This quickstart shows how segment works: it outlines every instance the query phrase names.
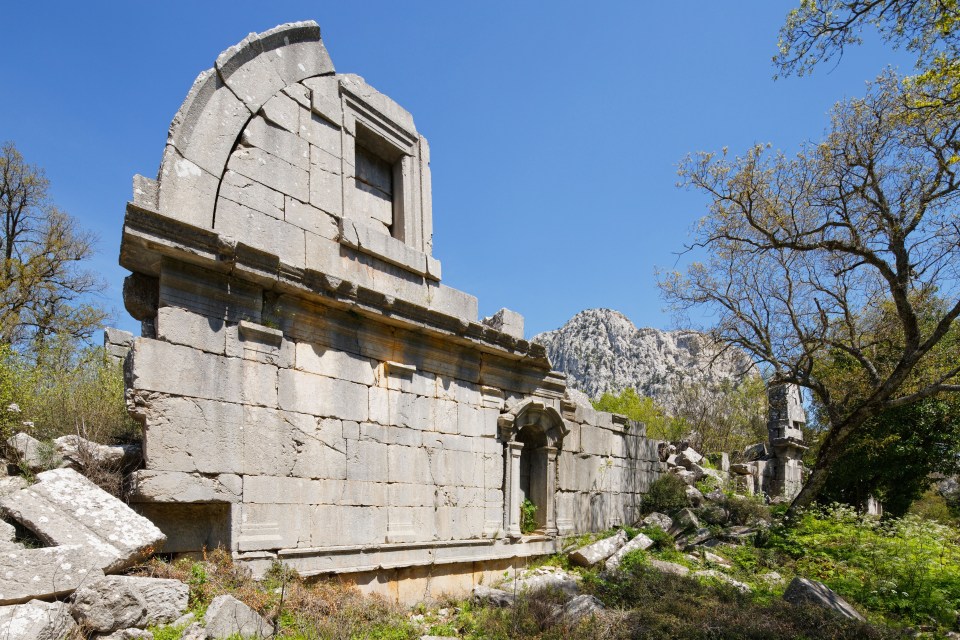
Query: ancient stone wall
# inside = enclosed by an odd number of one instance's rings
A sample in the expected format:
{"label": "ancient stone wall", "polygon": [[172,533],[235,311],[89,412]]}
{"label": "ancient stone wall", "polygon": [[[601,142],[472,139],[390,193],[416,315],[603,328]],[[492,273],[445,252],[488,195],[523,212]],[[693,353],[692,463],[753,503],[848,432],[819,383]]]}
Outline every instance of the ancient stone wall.
{"label": "ancient stone wall", "polygon": [[[390,589],[400,599],[417,599],[431,589],[462,587],[529,557],[557,550],[561,536],[632,522],[643,493],[660,471],[656,442],[645,439],[644,426],[574,403],[540,347],[523,339],[523,316],[507,310],[478,322],[476,298],[442,285],[440,264],[432,255],[429,149],[409,113],[356,76],[336,74],[314,23],[297,23],[252,36],[220,55],[214,68],[200,75],[175,118],[157,182],[137,176],[124,227],[120,264],[134,272],[124,287],[126,308],[144,325],[127,361],[130,409],[145,424],[145,469],[131,477],[132,501],[169,536],[165,552],[190,552],[221,545],[258,569],[279,558],[306,575],[338,573]],[[536,532],[521,532],[520,505],[527,498],[537,506]]]}

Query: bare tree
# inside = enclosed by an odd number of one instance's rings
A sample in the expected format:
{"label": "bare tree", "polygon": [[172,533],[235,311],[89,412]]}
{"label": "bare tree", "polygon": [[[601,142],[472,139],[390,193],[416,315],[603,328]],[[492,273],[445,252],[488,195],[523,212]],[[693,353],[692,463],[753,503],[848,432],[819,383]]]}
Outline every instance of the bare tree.
{"label": "bare tree", "polygon": [[48,194],[49,184],[42,169],[26,163],[13,143],[7,142],[0,147],[0,214],[4,218],[0,246],[3,263],[0,267],[0,342],[15,345],[32,340],[39,340],[56,333],[65,333],[78,338],[88,338],[107,316],[102,310],[88,301],[89,294],[100,290],[103,286],[97,277],[79,265],[93,254],[94,236],[79,229],[72,217],[52,205]]}
{"label": "bare tree", "polygon": [[687,274],[661,273],[660,283],[666,297],[678,310],[704,306],[717,312],[716,339],[746,350],[780,382],[794,382],[812,391],[829,425],[811,477],[793,504],[794,509],[814,500],[845,441],[880,412],[960,387],[957,344],[947,340],[960,311],[960,219],[958,213],[960,150],[960,118],[956,109],[913,110],[898,78],[888,72],[871,87],[866,97],[837,104],[824,141],[807,145],[793,159],[757,146],[739,159],[705,152],[688,158],[679,171],[685,183],[708,194],[712,201],[710,213],[699,222],[694,249],[706,251],[708,261],[691,265]]}

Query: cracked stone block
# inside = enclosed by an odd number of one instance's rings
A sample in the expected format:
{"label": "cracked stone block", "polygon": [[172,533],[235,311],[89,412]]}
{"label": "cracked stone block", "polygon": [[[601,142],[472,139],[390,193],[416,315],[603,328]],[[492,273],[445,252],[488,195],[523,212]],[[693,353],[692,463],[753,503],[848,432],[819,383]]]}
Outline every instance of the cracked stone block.
{"label": "cracked stone block", "polygon": [[37,600],[32,600],[24,604],[0,607],[0,638],[15,640],[58,640],[70,636],[77,626],[74,620],[70,615],[66,604],[61,602],[48,603]]}
{"label": "cracked stone block", "polygon": [[580,566],[592,566],[605,560],[611,556],[621,548],[627,541],[627,536],[626,532],[621,530],[614,536],[599,541],[576,550],[570,554],[571,561]]}
{"label": "cracked stone block", "polygon": [[0,553],[0,605],[25,603],[36,598],[54,598],[69,594],[83,584],[101,578],[103,574],[98,564],[99,557],[91,554],[84,548],[78,545],[72,545],[33,549],[7,549]]}
{"label": "cracked stone block", "polygon": [[57,469],[38,474],[37,483],[0,499],[0,510],[32,531],[44,542],[51,545],[72,545],[82,547],[95,565],[106,572],[115,572],[130,566],[149,555],[163,544],[166,536],[148,520],[77,472],[71,469]]}

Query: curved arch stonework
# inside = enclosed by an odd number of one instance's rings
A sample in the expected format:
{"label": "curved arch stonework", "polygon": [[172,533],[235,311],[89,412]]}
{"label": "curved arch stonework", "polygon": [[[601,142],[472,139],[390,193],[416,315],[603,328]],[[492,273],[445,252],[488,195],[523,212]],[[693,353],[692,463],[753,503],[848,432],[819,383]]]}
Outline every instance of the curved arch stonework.
{"label": "curved arch stonework", "polygon": [[[504,529],[510,538],[522,537],[521,524],[521,505],[525,499],[529,499],[537,506],[539,530],[546,536],[557,536],[556,494],[557,458],[564,436],[569,433],[559,412],[553,407],[538,399],[526,399],[498,417],[498,426],[504,445]],[[524,433],[531,430],[535,433],[529,438],[524,438]],[[524,471],[529,477],[524,488]]]}
{"label": "curved arch stonework", "polygon": [[[336,73],[314,22],[299,22],[251,35],[227,50],[197,78],[171,124],[157,181],[137,176],[125,218],[119,262],[133,273],[124,284],[124,306],[144,326],[130,353],[128,389],[130,412],[144,424],[145,468],[133,474],[131,500],[169,536],[164,552],[177,553],[222,546],[257,570],[280,558],[304,575],[339,574],[374,581],[399,600],[414,600],[430,589],[431,575],[457,576],[467,589],[472,581],[561,548],[558,535],[601,529],[631,521],[642,493],[660,469],[656,443],[643,437],[643,428],[569,400],[564,375],[552,371],[543,347],[524,340],[522,315],[506,310],[479,320],[477,298],[442,284],[440,264],[432,255],[430,148],[408,112],[355,75]],[[520,536],[519,501],[528,496],[538,505],[539,536]]]}

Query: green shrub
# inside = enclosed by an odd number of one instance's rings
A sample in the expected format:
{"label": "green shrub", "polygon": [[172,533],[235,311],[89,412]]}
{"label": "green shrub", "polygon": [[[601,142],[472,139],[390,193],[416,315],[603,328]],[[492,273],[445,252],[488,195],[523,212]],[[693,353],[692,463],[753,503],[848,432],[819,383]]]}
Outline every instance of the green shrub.
{"label": "green shrub", "polygon": [[957,606],[960,601],[960,530],[912,515],[884,521],[858,514],[850,507],[834,505],[804,512],[794,520],[771,530],[768,546],[793,558],[796,573],[823,582],[843,596],[885,616],[912,624],[928,624],[932,621],[951,627],[956,624]]}
{"label": "green shrub", "polygon": [[530,499],[525,499],[520,507],[520,527],[523,534],[528,534],[538,530],[539,524],[536,518],[537,507]]}
{"label": "green shrub", "polygon": [[686,485],[680,478],[673,474],[668,473],[662,475],[650,485],[648,492],[644,497],[642,505],[645,512],[651,512],[656,511],[670,514],[690,505],[686,493]]}

